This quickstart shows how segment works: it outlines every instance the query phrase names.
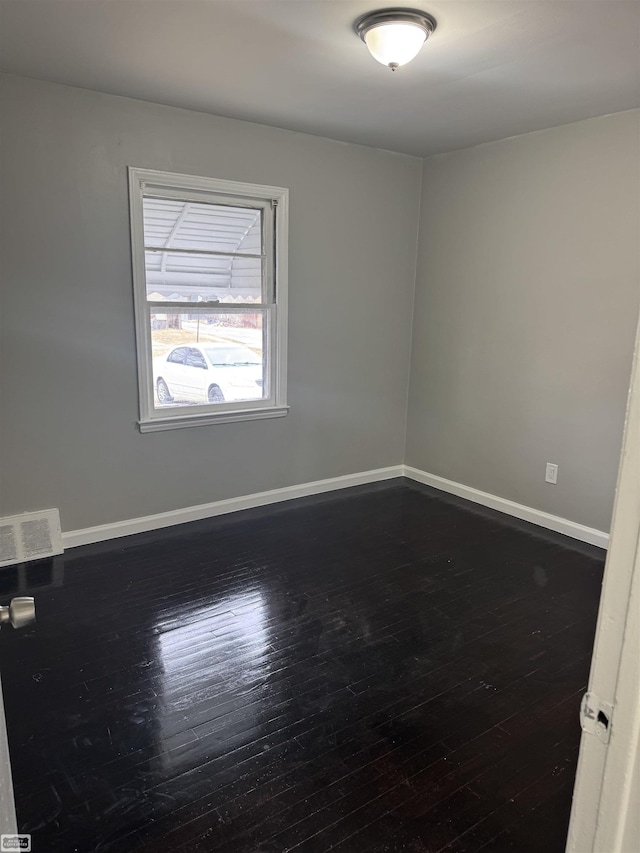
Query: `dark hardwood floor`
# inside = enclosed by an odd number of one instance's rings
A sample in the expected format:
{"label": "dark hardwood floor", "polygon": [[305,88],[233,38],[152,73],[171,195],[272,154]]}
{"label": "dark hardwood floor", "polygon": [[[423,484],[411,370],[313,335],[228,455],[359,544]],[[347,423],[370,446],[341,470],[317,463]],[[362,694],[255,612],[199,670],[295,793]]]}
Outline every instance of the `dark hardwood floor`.
{"label": "dark hardwood floor", "polygon": [[[32,834],[35,853],[66,851],[276,853],[490,851],[563,853],[579,742],[578,703],[587,681],[603,567],[603,552],[401,479],[73,550],[54,561],[29,565],[38,614],[37,625],[18,631],[2,629],[0,655],[20,828]],[[17,570],[0,571],[2,599],[10,598]]]}

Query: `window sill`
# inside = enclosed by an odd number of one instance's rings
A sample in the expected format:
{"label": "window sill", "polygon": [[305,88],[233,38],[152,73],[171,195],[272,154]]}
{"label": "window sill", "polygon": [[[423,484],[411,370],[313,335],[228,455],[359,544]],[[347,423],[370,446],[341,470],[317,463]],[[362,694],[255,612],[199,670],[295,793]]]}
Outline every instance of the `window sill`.
{"label": "window sill", "polygon": [[196,414],[162,418],[157,418],[138,422],[140,433],[146,433],[203,426],[221,423],[236,422],[274,418],[278,418],[286,416],[289,410],[289,406],[275,406],[275,407],[247,410],[237,410],[218,413]]}

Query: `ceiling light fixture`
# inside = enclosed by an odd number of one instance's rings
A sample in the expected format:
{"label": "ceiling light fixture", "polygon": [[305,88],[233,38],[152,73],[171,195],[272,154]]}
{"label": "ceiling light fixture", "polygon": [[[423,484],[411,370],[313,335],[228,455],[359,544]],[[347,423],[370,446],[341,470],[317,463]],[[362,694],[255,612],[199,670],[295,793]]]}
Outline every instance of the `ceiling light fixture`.
{"label": "ceiling light fixture", "polygon": [[436,19],[421,11],[401,8],[381,10],[366,14],[355,22],[354,29],[367,46],[373,57],[379,62],[394,71],[417,56],[424,43],[436,27]]}

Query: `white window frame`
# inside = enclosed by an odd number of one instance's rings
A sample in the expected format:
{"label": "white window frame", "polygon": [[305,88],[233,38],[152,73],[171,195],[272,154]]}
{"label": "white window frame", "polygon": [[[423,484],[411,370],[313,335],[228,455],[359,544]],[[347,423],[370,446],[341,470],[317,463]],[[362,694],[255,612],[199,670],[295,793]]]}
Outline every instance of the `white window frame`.
{"label": "white window frame", "polygon": [[[287,317],[288,189],[129,167],[130,216],[139,397],[139,428],[142,433],[226,422],[233,422],[286,416],[288,409],[286,399]],[[143,211],[143,197],[169,198],[223,204],[258,207],[263,209],[263,303],[227,306],[229,313],[262,311],[266,320],[266,380],[269,396],[261,400],[197,405],[171,409],[156,409],[154,405],[150,303],[147,298]],[[197,303],[190,304],[188,309],[212,313],[211,305],[197,309]]]}

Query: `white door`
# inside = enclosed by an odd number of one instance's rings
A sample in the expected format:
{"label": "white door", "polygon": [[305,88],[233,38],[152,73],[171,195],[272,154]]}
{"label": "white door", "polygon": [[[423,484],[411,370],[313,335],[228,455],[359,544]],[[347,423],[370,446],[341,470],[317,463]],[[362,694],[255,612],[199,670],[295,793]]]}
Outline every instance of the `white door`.
{"label": "white door", "polygon": [[17,833],[17,827],[9,753],[1,681],[0,684],[0,835]]}
{"label": "white door", "polygon": [[[0,682],[0,835],[10,835],[17,832],[16,812],[13,794],[13,783],[11,777],[11,763],[9,759],[9,742],[7,736],[7,728],[4,711],[4,702],[2,694],[2,682]],[[30,624],[36,617],[35,605],[32,596],[17,596],[6,606],[0,606],[0,629],[12,630],[6,626],[11,625],[15,628],[20,628]],[[0,631],[0,662],[2,659],[2,635]]]}
{"label": "white door", "polygon": [[199,402],[207,402],[207,382],[209,370],[202,352],[198,348],[188,347],[184,370],[184,393],[187,398]]}
{"label": "white door", "polygon": [[583,730],[567,847],[568,853],[638,853],[640,849],[640,825],[638,804],[640,800],[640,601],[640,330],[639,325],[609,548],[606,564],[589,684],[590,704],[595,709],[604,703],[612,708],[609,726],[587,724],[592,731]]}
{"label": "white door", "polygon": [[[7,733],[1,680],[0,682],[0,836],[4,834],[16,834],[17,826]],[[10,624],[15,628],[19,628],[29,624],[35,619],[35,606],[33,597],[20,596],[13,599],[9,606],[0,606],[0,628],[7,630],[12,630],[6,627]],[[0,632],[0,662],[2,648]]]}
{"label": "white door", "polygon": [[168,386],[170,394],[174,397],[180,398],[185,393],[185,364],[187,352],[187,347],[178,347],[169,353],[165,361],[158,370],[158,376],[163,378]]}

